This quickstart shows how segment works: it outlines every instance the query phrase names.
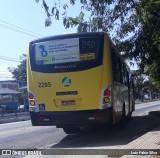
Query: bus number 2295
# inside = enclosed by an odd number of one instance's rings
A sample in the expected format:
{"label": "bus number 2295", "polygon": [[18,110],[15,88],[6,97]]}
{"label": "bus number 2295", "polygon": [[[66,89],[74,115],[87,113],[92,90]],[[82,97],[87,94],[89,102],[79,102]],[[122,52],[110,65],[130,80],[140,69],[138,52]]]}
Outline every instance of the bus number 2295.
{"label": "bus number 2295", "polygon": [[51,82],[39,82],[38,85],[39,88],[51,87]]}

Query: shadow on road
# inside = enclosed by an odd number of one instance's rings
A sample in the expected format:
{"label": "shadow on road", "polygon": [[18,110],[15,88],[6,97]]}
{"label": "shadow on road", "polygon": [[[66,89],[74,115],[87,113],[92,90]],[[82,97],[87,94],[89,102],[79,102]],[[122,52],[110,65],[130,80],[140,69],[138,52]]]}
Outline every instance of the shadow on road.
{"label": "shadow on road", "polygon": [[94,147],[101,148],[105,147],[112,148],[115,146],[120,145],[126,145],[132,141],[138,138],[147,132],[157,127],[160,123],[160,113],[155,112],[151,112],[149,115],[141,116],[135,116],[131,118],[132,119],[126,122],[126,126],[124,130],[119,130],[115,127],[108,127],[108,129],[102,127],[98,129],[96,128],[92,128],[85,132],[81,134],[68,135],[61,140],[58,144],[52,146],[51,148],[73,148],[88,147],[86,148]]}

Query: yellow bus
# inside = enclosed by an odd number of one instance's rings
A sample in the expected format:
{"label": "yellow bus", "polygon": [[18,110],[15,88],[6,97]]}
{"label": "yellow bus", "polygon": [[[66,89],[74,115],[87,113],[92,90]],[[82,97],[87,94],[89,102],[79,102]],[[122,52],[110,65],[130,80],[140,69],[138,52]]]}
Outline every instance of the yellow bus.
{"label": "yellow bus", "polygon": [[29,43],[29,51],[27,61],[28,96],[32,126],[46,126],[53,125],[64,130],[67,134],[80,132],[82,128],[88,125],[102,124],[103,125],[110,123],[115,124],[119,122],[123,123],[126,118],[131,116],[135,106],[133,92],[134,94],[133,80],[130,76],[129,68],[126,64],[121,56],[116,50],[107,34],[102,32],[94,32],[90,33],[80,33],[59,35],[35,40]]}

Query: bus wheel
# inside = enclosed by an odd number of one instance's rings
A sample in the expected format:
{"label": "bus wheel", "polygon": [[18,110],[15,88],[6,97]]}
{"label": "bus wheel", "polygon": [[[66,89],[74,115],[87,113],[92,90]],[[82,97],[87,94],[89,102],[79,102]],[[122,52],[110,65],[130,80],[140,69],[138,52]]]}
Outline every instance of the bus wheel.
{"label": "bus wheel", "polygon": [[81,132],[81,131],[80,127],[63,127],[64,132],[67,134],[76,134]]}

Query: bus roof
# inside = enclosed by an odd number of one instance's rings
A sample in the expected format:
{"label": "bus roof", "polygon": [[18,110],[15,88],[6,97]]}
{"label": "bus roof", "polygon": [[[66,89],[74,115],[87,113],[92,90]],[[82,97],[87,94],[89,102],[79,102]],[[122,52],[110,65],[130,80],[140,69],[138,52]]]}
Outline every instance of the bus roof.
{"label": "bus roof", "polygon": [[[59,35],[49,36],[37,39],[34,40],[29,43],[36,42],[34,43],[41,41],[42,42],[48,40],[50,40],[54,38],[54,39],[69,38],[74,37],[72,38],[77,37],[88,37],[88,35],[99,36],[106,34],[105,32],[80,32],[82,33],[77,33],[63,34]],[[109,37],[108,34],[107,36]]]}

